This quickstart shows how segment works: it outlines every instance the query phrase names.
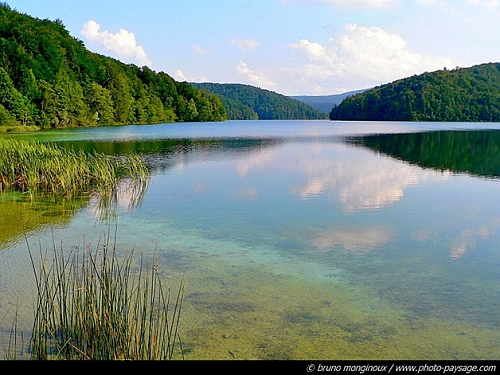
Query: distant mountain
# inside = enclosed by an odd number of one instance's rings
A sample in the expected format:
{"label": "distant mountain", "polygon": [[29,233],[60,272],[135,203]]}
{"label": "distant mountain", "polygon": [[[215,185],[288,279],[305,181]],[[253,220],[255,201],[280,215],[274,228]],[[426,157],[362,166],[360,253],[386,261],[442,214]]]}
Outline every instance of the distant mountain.
{"label": "distant mountain", "polygon": [[442,70],[416,75],[371,89],[347,98],[333,108],[330,114],[330,119],[335,120],[421,121],[479,122],[488,121],[496,122],[500,121],[500,63],[488,63],[465,68],[458,68],[451,70]]}
{"label": "distant mountain", "polygon": [[203,83],[190,83],[195,87],[219,96],[224,106],[229,119],[323,119],[327,118],[327,114],[305,103],[274,92],[249,85],[237,84]]}
{"label": "distant mountain", "polygon": [[346,97],[354,95],[362,92],[367,90],[363,89],[361,90],[352,91],[339,94],[328,95],[322,96],[290,96],[290,98],[303,102],[311,106],[320,110],[325,113],[330,113],[333,107],[341,103]]}

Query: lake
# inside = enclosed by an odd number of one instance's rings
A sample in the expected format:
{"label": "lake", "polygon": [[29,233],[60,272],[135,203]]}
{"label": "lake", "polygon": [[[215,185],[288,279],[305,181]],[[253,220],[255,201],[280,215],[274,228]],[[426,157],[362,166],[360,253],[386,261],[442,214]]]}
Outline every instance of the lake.
{"label": "lake", "polygon": [[500,123],[419,123],[298,121],[231,121],[220,123],[189,123],[73,129],[5,136],[59,143],[66,147],[110,154],[141,153],[151,170],[148,185],[139,198],[129,190],[122,189],[113,212],[104,217],[92,200],[80,202],[29,201],[18,195],[0,195],[0,320],[11,313],[15,305],[19,310],[19,328],[28,331],[34,298],[34,279],[27,247],[46,249],[55,241],[69,251],[85,244],[95,244],[110,231],[116,231],[116,246],[124,255],[132,250],[150,257],[155,253],[162,273],[173,290],[185,274],[186,288],[180,326],[185,359],[500,359],[500,141]]}

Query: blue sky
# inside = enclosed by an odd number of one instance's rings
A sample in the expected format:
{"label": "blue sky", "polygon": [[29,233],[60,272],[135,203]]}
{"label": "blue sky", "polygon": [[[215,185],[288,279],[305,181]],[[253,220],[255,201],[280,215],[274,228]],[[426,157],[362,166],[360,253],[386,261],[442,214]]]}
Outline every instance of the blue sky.
{"label": "blue sky", "polygon": [[371,87],[423,72],[500,61],[500,0],[145,0],[141,1],[115,0],[12,0],[6,2],[14,9],[41,19],[61,19],[71,35],[83,41],[88,49],[139,66],[147,65],[157,72],[163,71],[180,81],[232,83],[245,83],[287,95],[327,95]]}

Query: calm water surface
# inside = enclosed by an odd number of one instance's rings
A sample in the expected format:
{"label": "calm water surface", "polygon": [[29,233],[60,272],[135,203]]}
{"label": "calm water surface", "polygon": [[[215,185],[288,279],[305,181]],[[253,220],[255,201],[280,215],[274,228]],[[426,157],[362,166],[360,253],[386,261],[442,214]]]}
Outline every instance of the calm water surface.
{"label": "calm water surface", "polygon": [[21,305],[21,328],[28,330],[33,298],[33,278],[27,246],[50,248],[54,239],[69,249],[96,242],[111,228],[117,231],[117,248],[125,254],[132,249],[150,256],[156,251],[162,271],[173,286],[186,274],[186,294],[180,328],[187,359],[500,359],[500,124],[424,123],[381,123],[310,121],[231,121],[223,123],[175,124],[63,130],[14,137],[33,137],[75,148],[116,154],[136,151],[144,156],[151,170],[150,182],[139,204],[132,204],[128,190],[121,191],[115,220],[104,220],[93,204],[27,203],[9,196],[0,197],[0,242],[0,319],[14,306]]}

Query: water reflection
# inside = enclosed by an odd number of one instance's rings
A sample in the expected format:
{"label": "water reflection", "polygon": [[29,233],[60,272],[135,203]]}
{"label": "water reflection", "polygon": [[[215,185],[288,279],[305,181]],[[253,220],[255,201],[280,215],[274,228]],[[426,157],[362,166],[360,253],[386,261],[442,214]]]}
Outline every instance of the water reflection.
{"label": "water reflection", "polygon": [[147,181],[136,181],[128,178],[120,181],[115,191],[108,197],[103,197],[98,194],[77,196],[71,198],[41,195],[35,196],[14,191],[0,193],[0,249],[16,242],[28,235],[42,232],[47,229],[66,226],[70,224],[74,215],[83,210],[90,210],[97,220],[105,220],[116,216],[119,209],[129,211],[139,206],[147,189]]}
{"label": "water reflection", "polygon": [[[146,159],[153,175],[159,175],[173,169],[180,170],[191,164],[219,161],[225,165],[222,171],[212,170],[207,177],[200,172],[192,189],[193,193],[224,212],[225,202],[219,202],[217,197],[227,190],[226,196],[230,201],[249,200],[257,207],[270,203],[270,192],[278,189],[305,202],[320,201],[327,197],[331,213],[340,205],[344,214],[351,214],[376,211],[402,201],[406,191],[424,184],[438,184],[448,181],[453,173],[458,171],[489,177],[497,176],[500,170],[500,130],[466,131],[449,131],[411,133],[371,134],[353,137],[297,137],[167,139],[124,141],[74,141],[62,142],[66,147],[112,154],[139,153]],[[383,246],[394,237],[394,229],[382,226],[355,226],[340,228],[322,228],[314,232],[310,244],[315,251],[341,248],[347,251],[367,250]],[[459,259],[477,246],[478,241],[487,239],[490,232],[496,233],[497,227],[492,224],[485,224],[475,228],[460,229],[447,241],[451,259]],[[438,219],[430,219],[431,226],[412,229],[411,237],[420,242],[439,237],[448,231]],[[141,203],[137,195],[131,196],[130,189],[121,189],[114,204],[127,211]],[[228,161],[234,163],[237,176],[228,177]],[[415,218],[420,208],[408,214]],[[182,215],[190,217],[187,206]],[[218,220],[209,216],[210,225]],[[184,184],[181,189],[186,192],[190,187]],[[367,150],[375,150],[379,155],[374,155]],[[102,211],[96,210],[98,216],[103,216]],[[240,182],[230,182],[235,177]],[[252,215],[246,210],[242,215]]]}
{"label": "water reflection", "polygon": [[58,199],[51,197],[47,197],[34,200],[24,194],[17,192],[2,192],[0,196],[0,249],[18,241],[26,235],[39,232],[54,226],[63,226],[69,224],[73,215],[86,205],[86,201],[78,200],[73,200],[69,201],[62,199]]}
{"label": "water reflection", "polygon": [[464,255],[466,251],[476,249],[477,245],[477,240],[481,239],[486,240],[489,236],[489,229],[484,227],[477,229],[469,229],[460,231],[459,237],[454,240],[452,245],[451,256],[452,259],[459,259]]}
{"label": "water reflection", "polygon": [[[363,136],[300,138],[301,147],[297,147],[300,153],[288,154],[277,163],[282,163],[281,169],[288,165],[304,174],[307,179],[303,184],[291,186],[291,192],[305,201],[323,194],[341,203],[345,212],[372,210],[393,204],[401,200],[406,189],[424,182],[446,180],[452,172],[464,172],[481,176],[496,177],[500,175],[500,130],[454,131],[449,130],[412,133],[370,134]],[[153,174],[162,173],[172,168],[183,168],[187,163],[211,160],[238,159],[237,174],[243,178],[252,170],[262,170],[276,163],[278,146],[294,143],[299,139],[276,138],[216,138],[186,139],[182,138],[124,141],[80,141],[76,140],[59,142],[63,146],[85,151],[112,154],[138,153],[142,154]],[[256,198],[260,192],[254,187],[241,187],[232,193],[233,197]],[[346,145],[362,146],[392,157],[367,157]],[[436,174],[424,169],[430,167],[442,173]],[[394,163],[393,157],[409,163]],[[413,164],[424,168],[415,168]]]}
{"label": "water reflection", "polygon": [[[243,178],[253,169],[262,169],[272,164],[278,146],[300,140],[304,147],[297,148],[301,154],[288,156],[289,160],[279,161],[301,170],[308,179],[302,184],[292,186],[291,191],[302,199],[307,200],[320,195],[325,195],[340,202],[346,212],[378,209],[395,203],[401,200],[406,189],[429,180],[440,180],[448,178],[450,173],[464,172],[479,176],[500,177],[500,130],[448,130],[410,133],[369,134],[362,136],[344,136],[343,141],[340,136],[287,138],[276,137],[224,138],[186,138],[115,140],[75,140],[58,142],[63,146],[90,152],[96,151],[107,154],[118,154],[137,153],[143,155],[153,175],[174,168],[181,168],[188,163],[206,160],[239,159],[238,174]],[[440,177],[405,163],[395,163],[389,157],[367,158],[355,150],[350,150],[345,144],[365,147],[383,154],[426,168],[432,168],[442,172]],[[233,197],[255,198],[259,193],[256,188],[242,187],[233,193]]]}
{"label": "water reflection", "polygon": [[390,228],[385,226],[376,225],[372,226],[358,226],[345,229],[332,229],[320,231],[314,235],[312,242],[313,247],[321,251],[331,250],[339,246],[344,250],[349,252],[368,251],[382,246],[389,242],[394,236],[394,231]]}
{"label": "water reflection", "polygon": [[347,141],[354,144],[364,146],[374,150],[425,168],[429,167],[444,171],[468,173],[472,175],[496,178],[500,177],[500,130],[460,130],[453,131],[448,130],[444,131],[433,131],[414,133],[392,134],[379,134],[348,138]]}
{"label": "water reflection", "polygon": [[167,139],[111,140],[82,140],[60,141],[59,145],[79,151],[103,153],[109,155],[122,155],[132,153],[142,155],[152,174],[188,163],[206,159],[217,160],[233,154],[236,158],[239,154],[274,146],[279,143],[280,139],[238,138],[199,138],[195,139],[185,138],[167,138]]}
{"label": "water reflection", "polygon": [[[452,173],[464,173],[472,176],[496,179],[500,177],[500,130],[461,130],[431,131],[415,133],[387,134],[374,134],[356,137],[346,137],[346,143],[365,147],[384,155],[425,168],[431,168],[442,172],[444,176],[448,176]],[[490,221],[479,227],[474,223],[470,227],[460,230],[449,240],[447,245],[450,250],[450,258],[454,260],[460,259],[468,252],[475,251],[481,241],[487,241],[493,233],[497,232],[500,227],[498,219],[494,218]],[[436,226],[432,229],[425,229],[415,230],[411,236],[420,241],[426,241],[432,238],[442,237],[444,233],[437,233]],[[476,213],[471,203],[469,215],[477,219],[485,214],[484,210]]]}
{"label": "water reflection", "polygon": [[395,203],[402,199],[405,189],[429,180],[440,181],[447,175],[437,175],[431,171],[426,171],[407,164],[394,162],[390,157],[370,157],[360,152],[343,144],[328,144],[316,143],[301,152],[297,165],[307,177],[306,183],[301,186],[294,186],[292,190],[304,200],[322,194],[341,203],[345,212],[352,212],[378,209]]}

